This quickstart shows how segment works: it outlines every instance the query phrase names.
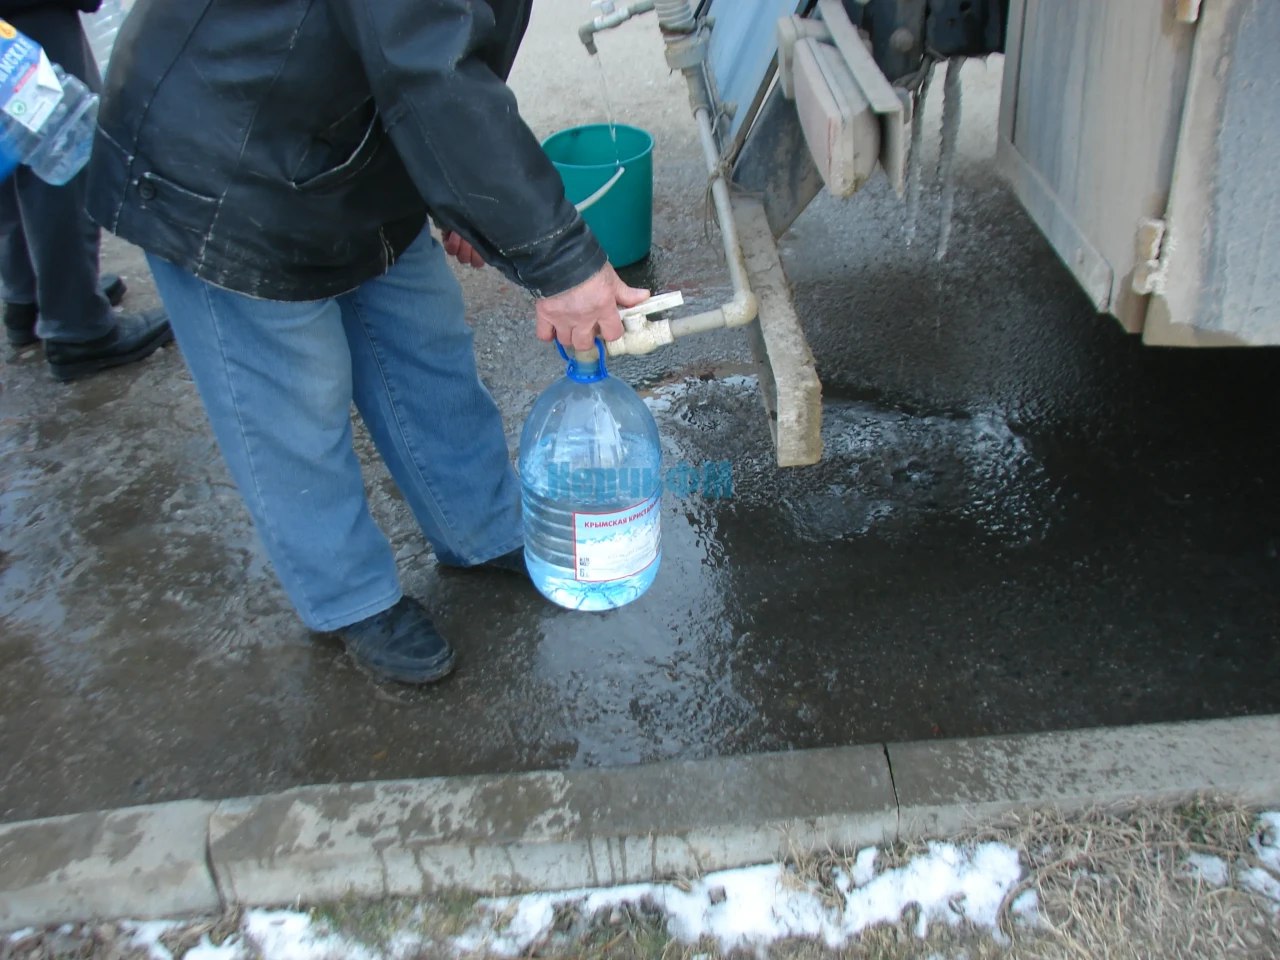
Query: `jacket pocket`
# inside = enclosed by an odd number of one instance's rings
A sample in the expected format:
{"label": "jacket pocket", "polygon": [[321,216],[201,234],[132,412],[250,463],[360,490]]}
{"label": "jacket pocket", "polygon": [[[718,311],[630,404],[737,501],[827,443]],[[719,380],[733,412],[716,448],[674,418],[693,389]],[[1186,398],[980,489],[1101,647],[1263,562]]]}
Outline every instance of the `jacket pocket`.
{"label": "jacket pocket", "polygon": [[[385,138],[380,119],[371,99],[346,115],[322,135],[316,138],[308,149],[290,182],[295,189],[306,192],[326,189],[342,185],[358,176],[377,157]],[[343,150],[336,145],[343,143],[350,144],[354,139],[356,145]],[[318,164],[322,167],[317,173],[309,170]]]}
{"label": "jacket pocket", "polygon": [[215,218],[220,200],[190,190],[152,171],[143,173],[131,182],[131,187],[139,207],[153,214],[156,218],[201,235],[207,235]]}

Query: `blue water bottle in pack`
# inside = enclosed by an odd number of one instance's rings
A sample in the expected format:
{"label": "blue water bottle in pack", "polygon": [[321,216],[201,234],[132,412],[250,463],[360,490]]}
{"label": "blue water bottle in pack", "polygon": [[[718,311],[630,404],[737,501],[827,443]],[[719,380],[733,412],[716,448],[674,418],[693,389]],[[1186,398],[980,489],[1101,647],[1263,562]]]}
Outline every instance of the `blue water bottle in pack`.
{"label": "blue water bottle in pack", "polygon": [[67,74],[49,60],[41,47],[6,21],[0,19],[0,179],[6,178],[19,163],[29,166],[38,177],[54,185],[63,185],[80,172],[89,159],[97,120],[98,98],[78,79]]}
{"label": "blue water bottle in pack", "polygon": [[525,560],[533,584],[550,601],[570,609],[599,611],[619,607],[640,597],[656,578],[661,556],[661,450],[655,419],[631,387],[608,373],[603,343],[597,339],[595,351],[579,351],[571,358],[556,344],[567,363],[566,376],[550,386],[535,402],[521,434],[519,465],[523,495]]}

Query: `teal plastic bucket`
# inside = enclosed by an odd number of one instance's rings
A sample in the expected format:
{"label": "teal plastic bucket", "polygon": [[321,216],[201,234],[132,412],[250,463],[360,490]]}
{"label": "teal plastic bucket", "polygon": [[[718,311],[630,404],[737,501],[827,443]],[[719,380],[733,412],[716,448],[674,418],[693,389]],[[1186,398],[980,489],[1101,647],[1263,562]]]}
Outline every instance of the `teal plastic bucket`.
{"label": "teal plastic bucket", "polygon": [[[568,199],[577,206],[614,266],[625,266],[644,259],[650,252],[652,233],[652,136],[642,129],[620,124],[615,126],[616,147],[608,124],[590,124],[567,129],[554,134],[541,145],[561,176]],[[623,171],[614,181],[620,165]]]}

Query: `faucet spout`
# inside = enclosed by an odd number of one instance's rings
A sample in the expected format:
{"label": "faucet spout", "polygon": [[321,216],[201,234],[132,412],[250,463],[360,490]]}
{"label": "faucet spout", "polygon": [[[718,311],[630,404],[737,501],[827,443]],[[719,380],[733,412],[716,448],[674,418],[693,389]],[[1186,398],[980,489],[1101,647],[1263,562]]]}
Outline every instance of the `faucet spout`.
{"label": "faucet spout", "polygon": [[636,2],[614,8],[611,3],[605,8],[605,12],[580,26],[578,30],[579,37],[589,55],[594,56],[598,53],[595,41],[595,34],[615,27],[638,15],[652,11],[655,7],[655,0],[638,0]]}
{"label": "faucet spout", "polygon": [[585,23],[580,26],[578,30],[579,39],[585,47],[587,52],[590,56],[595,56],[598,52],[595,42],[595,34],[597,31],[594,20]]}

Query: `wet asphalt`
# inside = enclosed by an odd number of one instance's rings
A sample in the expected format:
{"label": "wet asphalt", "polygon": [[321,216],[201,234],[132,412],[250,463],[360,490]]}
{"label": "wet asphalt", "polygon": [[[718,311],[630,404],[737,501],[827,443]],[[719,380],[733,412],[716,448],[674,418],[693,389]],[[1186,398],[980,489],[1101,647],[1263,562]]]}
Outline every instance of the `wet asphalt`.
{"label": "wet asphalt", "polygon": [[[662,569],[650,593],[630,607],[600,616],[559,611],[511,576],[442,572],[360,431],[373,511],[396,546],[407,591],[424,598],[462,655],[458,675],[426,692],[375,687],[348,663],[337,645],[302,628],[278,590],[220,460],[176,349],[78,385],[54,385],[35,350],[10,359],[0,375],[0,821],[178,798],[243,796],[308,783],[606,765],[840,744],[1045,730],[1272,712],[1280,701],[1280,350],[1174,351],[1145,348],[1092,308],[992,170],[983,96],[998,86],[998,64],[965,67],[978,106],[968,111],[957,218],[947,261],[934,262],[936,189],[927,200],[917,244],[905,246],[901,207],[880,181],[846,204],[819,198],[783,242],[784,259],[824,382],[824,462],[812,468],[777,470],[744,343],[736,333],[713,334],[614,367],[652,401],[669,464],[730,461],[732,497],[666,496]],[[620,119],[651,128],[657,139],[654,254],[631,277],[709,305],[726,291],[717,236],[703,225],[703,179],[679,83],[666,75],[652,26],[635,24],[601,41]],[[532,340],[529,299],[488,272],[463,274],[482,373],[502,408],[513,447],[525,412],[559,370],[551,351]],[[601,116],[590,65],[575,45],[576,2],[541,3],[513,82],[538,133]],[[132,307],[155,301],[136,250],[110,242],[103,261],[130,277]]]}

